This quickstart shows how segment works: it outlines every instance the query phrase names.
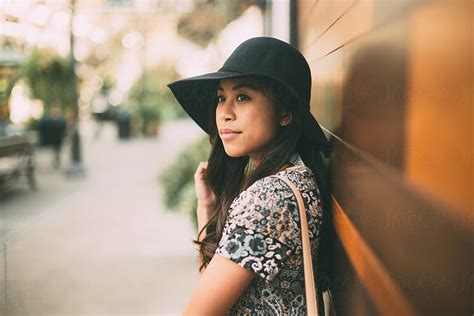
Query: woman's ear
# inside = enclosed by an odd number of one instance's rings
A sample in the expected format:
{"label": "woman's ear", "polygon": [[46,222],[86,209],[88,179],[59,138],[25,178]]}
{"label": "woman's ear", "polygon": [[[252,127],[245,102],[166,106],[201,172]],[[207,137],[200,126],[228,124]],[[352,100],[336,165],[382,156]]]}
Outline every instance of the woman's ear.
{"label": "woman's ear", "polygon": [[292,116],[290,112],[283,112],[280,118],[280,124],[281,126],[285,126],[292,122]]}

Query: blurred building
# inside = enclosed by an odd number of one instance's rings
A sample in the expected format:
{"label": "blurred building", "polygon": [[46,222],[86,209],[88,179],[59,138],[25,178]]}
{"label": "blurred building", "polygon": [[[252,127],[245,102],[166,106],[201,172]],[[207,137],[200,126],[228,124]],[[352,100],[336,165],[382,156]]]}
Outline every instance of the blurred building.
{"label": "blurred building", "polygon": [[473,79],[473,48],[472,41],[473,1],[310,1],[291,1],[296,10],[292,24],[298,32],[294,42],[303,52],[311,66],[313,78],[312,95],[312,111],[331,139],[334,147],[331,159],[333,211],[332,278],[330,282],[337,315],[472,315],[474,230],[473,221],[473,107],[472,103]]}

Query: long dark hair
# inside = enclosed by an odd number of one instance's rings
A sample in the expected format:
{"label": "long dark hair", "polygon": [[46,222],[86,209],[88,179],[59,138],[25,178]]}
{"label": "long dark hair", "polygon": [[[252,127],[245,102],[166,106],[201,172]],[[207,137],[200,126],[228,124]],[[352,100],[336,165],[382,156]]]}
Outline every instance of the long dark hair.
{"label": "long dark hair", "polygon": [[[257,180],[276,173],[286,164],[292,153],[301,152],[304,163],[314,160],[319,163],[319,159],[314,159],[316,153],[312,150],[308,151],[300,136],[301,132],[302,112],[295,99],[289,91],[279,83],[266,77],[248,76],[238,77],[262,92],[272,103],[277,114],[283,111],[291,112],[292,120],[287,126],[281,126],[276,136],[263,150],[259,165],[253,168],[248,156],[235,158],[227,155],[217,131],[215,112],[217,102],[213,102],[210,113],[210,135],[211,151],[208,159],[207,180],[216,197],[216,203],[209,220],[199,233],[197,240],[192,241],[199,246],[199,252],[202,260],[199,268],[200,272],[206,267],[214,255],[220,241],[230,205],[239,194]],[[199,241],[201,235],[205,230],[206,234],[203,240]]]}

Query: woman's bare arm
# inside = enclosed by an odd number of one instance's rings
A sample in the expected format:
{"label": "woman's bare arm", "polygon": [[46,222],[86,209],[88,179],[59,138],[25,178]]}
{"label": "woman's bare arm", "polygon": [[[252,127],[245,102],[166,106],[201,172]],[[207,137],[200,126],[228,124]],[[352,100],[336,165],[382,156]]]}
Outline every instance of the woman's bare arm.
{"label": "woman's bare arm", "polygon": [[255,273],[244,268],[232,261],[216,253],[205,270],[201,275],[188,303],[182,315],[225,315],[240,297],[255,276]]}
{"label": "woman's bare arm", "polygon": [[[209,207],[205,205],[203,205],[198,202],[197,211],[198,232],[199,235],[199,233],[209,220]],[[207,232],[203,231],[203,233],[199,236],[198,235],[199,241],[202,241],[205,237]],[[201,259],[202,259],[200,255],[198,255],[198,268],[200,267],[202,263]]]}
{"label": "woman's bare arm", "polygon": [[[205,206],[203,206],[198,203],[197,210],[198,231],[198,233],[200,232],[209,219],[208,212],[208,208]],[[206,236],[206,232],[204,231],[201,235],[199,239],[199,241],[203,241],[201,240]]]}

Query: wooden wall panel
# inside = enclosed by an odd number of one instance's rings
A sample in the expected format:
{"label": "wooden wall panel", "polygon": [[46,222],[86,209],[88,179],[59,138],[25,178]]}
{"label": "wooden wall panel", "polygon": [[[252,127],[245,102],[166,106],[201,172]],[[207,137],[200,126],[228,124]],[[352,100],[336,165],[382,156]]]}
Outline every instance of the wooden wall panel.
{"label": "wooden wall panel", "polygon": [[309,0],[305,0],[301,1],[297,1],[296,3],[298,19],[296,20],[298,30],[301,30],[305,28],[305,24],[308,20],[307,17],[311,12],[314,7],[316,7],[317,1]]}
{"label": "wooden wall panel", "polygon": [[[306,49],[323,35],[329,29],[331,29],[331,25],[340,19],[348,11],[352,12],[349,8],[359,1],[355,0],[341,0],[339,1],[323,0],[313,2],[313,4],[305,14],[301,24],[302,26],[300,34],[306,34],[302,38],[303,41],[300,45],[302,49]],[[309,7],[307,3],[305,7]],[[313,22],[317,20],[317,24]]]}
{"label": "wooden wall panel", "polygon": [[[401,289],[401,297],[421,315],[446,315],[451,314],[462,315],[469,311],[469,285],[472,266],[472,253],[468,249],[474,249],[474,238],[471,227],[460,220],[455,220],[445,214],[446,206],[417,192],[403,180],[393,168],[382,163],[361,151],[337,140],[332,157],[333,193],[339,204],[357,230],[366,245],[388,273],[388,277],[394,281],[394,285]],[[373,274],[377,267],[365,264],[362,273],[356,274],[359,280],[372,295],[367,294],[374,303],[380,305],[379,312],[394,301],[400,302],[392,297],[385,297],[386,301],[374,294],[385,292],[382,288],[378,290],[370,286],[378,276]],[[347,267],[340,266],[337,273],[345,276]],[[345,296],[351,296],[346,293],[352,289],[341,289]],[[391,308],[392,313],[387,315],[401,315]],[[360,248],[356,243],[353,247]],[[354,238],[348,238],[350,243]],[[359,271],[362,267],[355,267]],[[336,257],[335,261],[342,260]]]}
{"label": "wooden wall panel", "polygon": [[[339,6],[333,5],[335,10],[338,10],[338,15],[333,14],[329,14],[330,10],[320,12],[321,20],[324,25],[328,24],[327,28],[323,27],[318,29],[317,33],[315,32],[307,39],[301,41],[303,50],[308,53],[308,58],[311,62],[317,60],[361,35],[367,32],[373,24],[373,4],[371,0],[357,1],[352,5],[342,2],[348,5],[345,11]],[[337,19],[331,23],[331,20],[326,20],[325,15]],[[317,18],[311,21],[319,21]],[[312,29],[309,27],[308,32]],[[308,26],[312,24],[309,22]],[[333,3],[339,3],[338,1]]]}
{"label": "wooden wall panel", "polygon": [[474,83],[473,60],[473,2],[466,3],[455,1],[443,2],[419,7],[412,15],[412,34],[410,42],[410,64],[409,111],[407,119],[407,140],[406,175],[409,180],[425,191],[453,205],[456,212],[453,216],[461,216],[472,223],[474,214],[473,199],[474,186],[473,159],[474,145],[473,141],[474,133],[473,99]]}
{"label": "wooden wall panel", "polygon": [[[330,54],[316,61],[309,59],[312,67],[313,84],[312,91],[312,111],[316,114],[323,126],[337,136],[401,170],[403,164],[404,132],[405,134],[404,119],[406,103],[407,65],[407,40],[409,36],[409,26],[406,18],[399,18],[394,22],[365,35],[358,40],[346,44]],[[310,51],[307,55],[312,56]]]}
{"label": "wooden wall panel", "polygon": [[[472,147],[472,84],[472,2],[460,0],[456,1],[327,1],[321,0],[299,7],[299,45],[311,65],[313,78],[312,111],[335,146],[330,160],[334,212],[337,208],[332,235],[332,287],[335,295],[337,315],[470,315],[474,310],[472,304],[472,289],[474,237],[472,215]],[[345,231],[353,226],[352,234]]]}

